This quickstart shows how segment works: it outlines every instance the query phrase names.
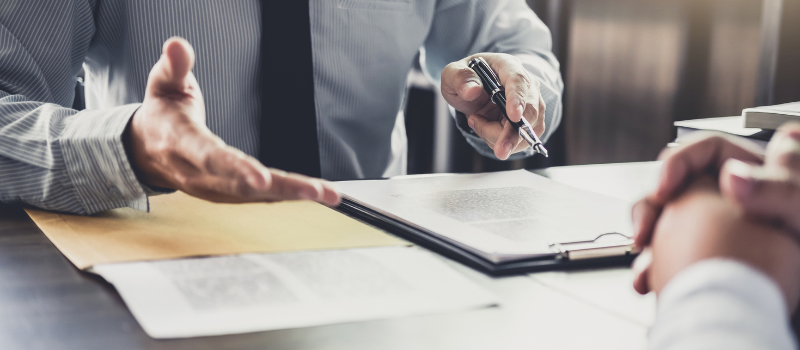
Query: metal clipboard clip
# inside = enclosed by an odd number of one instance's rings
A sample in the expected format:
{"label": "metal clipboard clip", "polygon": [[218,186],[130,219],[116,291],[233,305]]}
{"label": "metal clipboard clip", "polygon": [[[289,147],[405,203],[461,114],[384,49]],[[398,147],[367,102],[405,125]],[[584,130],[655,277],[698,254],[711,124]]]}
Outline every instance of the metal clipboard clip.
{"label": "metal clipboard clip", "polygon": [[[637,251],[634,245],[634,241],[625,235],[618,233],[606,233],[600,235],[593,240],[558,243],[550,244],[550,248],[554,250],[557,254],[557,259],[578,260],[619,256],[623,256],[636,253]],[[607,240],[601,239],[612,235],[624,237],[624,239]]]}

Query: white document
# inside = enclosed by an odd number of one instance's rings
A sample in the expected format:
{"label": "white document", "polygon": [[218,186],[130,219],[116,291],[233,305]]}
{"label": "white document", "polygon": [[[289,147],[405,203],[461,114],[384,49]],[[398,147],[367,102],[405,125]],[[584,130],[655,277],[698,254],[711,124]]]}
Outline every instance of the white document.
{"label": "white document", "polygon": [[337,182],[337,186],[348,199],[447,240],[494,262],[501,262],[556,254],[550,244],[592,240],[602,234],[618,233],[607,238],[625,241],[631,236],[630,207],[622,200],[562,184],[524,170],[502,172],[459,175],[408,177],[400,179]]}
{"label": "white document", "polygon": [[141,326],[153,338],[177,338],[263,331],[468,309],[496,304],[496,298],[429,253],[412,247],[382,247],[344,250],[316,251],[269,254],[247,254],[231,256],[95,265],[92,270],[114,285]]}

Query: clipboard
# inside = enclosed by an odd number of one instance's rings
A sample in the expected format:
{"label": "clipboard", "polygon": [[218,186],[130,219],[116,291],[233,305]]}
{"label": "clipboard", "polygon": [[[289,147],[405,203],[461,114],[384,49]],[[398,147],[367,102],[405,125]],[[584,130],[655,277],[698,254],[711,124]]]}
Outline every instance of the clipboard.
{"label": "clipboard", "polygon": [[580,269],[630,265],[638,254],[634,247],[632,239],[620,242],[608,243],[602,242],[602,238],[615,233],[599,235],[595,240],[554,243],[550,245],[554,252],[552,256],[539,257],[500,263],[495,263],[448,241],[440,238],[429,232],[384,215],[374,210],[343,197],[342,203],[335,210],[388,232],[394,235],[489,275],[494,276],[504,276],[546,271]]}

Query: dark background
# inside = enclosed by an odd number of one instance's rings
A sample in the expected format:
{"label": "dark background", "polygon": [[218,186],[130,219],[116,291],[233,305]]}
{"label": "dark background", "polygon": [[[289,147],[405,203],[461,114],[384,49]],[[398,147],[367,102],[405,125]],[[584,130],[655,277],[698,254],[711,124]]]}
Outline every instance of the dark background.
{"label": "dark background", "polygon": [[[565,84],[563,119],[558,131],[547,144],[552,158],[545,160],[538,156],[523,161],[507,162],[492,161],[476,154],[451,125],[445,147],[437,151],[434,122],[438,96],[435,87],[410,87],[406,112],[406,123],[409,140],[409,173],[425,173],[434,171],[471,172],[564,165],[654,160],[662,148],[675,137],[673,121],[699,118],[740,115],[742,108],[800,100],[800,0],[527,0],[529,4],[553,32],[554,52],[559,59]],[[446,148],[446,157],[436,157]]]}

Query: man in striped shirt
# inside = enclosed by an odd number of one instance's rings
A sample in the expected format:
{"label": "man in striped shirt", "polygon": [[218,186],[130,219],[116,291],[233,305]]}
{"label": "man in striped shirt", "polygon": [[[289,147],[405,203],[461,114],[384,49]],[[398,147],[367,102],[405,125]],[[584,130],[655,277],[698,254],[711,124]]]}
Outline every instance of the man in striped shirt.
{"label": "man in striped shirt", "polygon": [[[407,73],[419,52],[427,74],[441,85],[445,99],[458,111],[456,122],[464,137],[481,153],[491,158],[514,159],[534,154],[501,117],[466,64],[469,57],[481,52],[498,73],[508,92],[508,115],[515,120],[526,117],[545,141],[560,121],[562,81],[552,52],[549,32],[523,0],[318,0],[282,2],[250,0],[224,1],[202,0],[7,0],[0,3],[0,201],[23,202],[43,208],[85,214],[120,207],[148,210],[147,196],[173,188],[209,200],[229,202],[264,201],[303,198],[334,205],[340,197],[324,179],[335,180],[387,177],[405,172],[406,142],[402,111]],[[82,66],[86,74],[86,111],[71,110],[75,79]],[[297,89],[292,98],[273,98],[284,91],[274,85]],[[265,165],[314,176],[310,177],[265,167]]]}

